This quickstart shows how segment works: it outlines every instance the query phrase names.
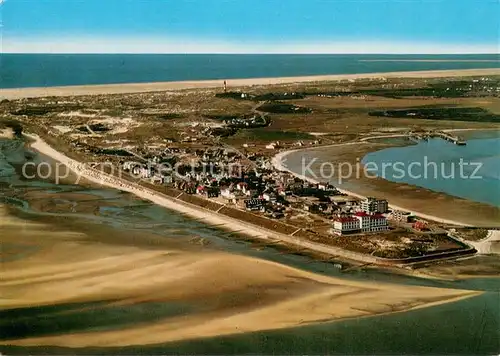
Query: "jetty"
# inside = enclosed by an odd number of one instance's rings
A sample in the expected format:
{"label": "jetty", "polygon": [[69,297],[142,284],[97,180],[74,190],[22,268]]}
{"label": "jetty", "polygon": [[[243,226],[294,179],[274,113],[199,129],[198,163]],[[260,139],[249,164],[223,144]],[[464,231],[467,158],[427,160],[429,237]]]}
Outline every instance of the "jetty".
{"label": "jetty", "polygon": [[457,145],[465,146],[466,145],[466,141],[462,138],[460,136],[456,136],[442,131],[436,131],[431,133],[432,136],[430,137],[439,137],[453,143]]}
{"label": "jetty", "polygon": [[421,141],[426,141],[430,138],[440,138],[453,143],[457,145],[464,146],[466,145],[466,141],[462,138],[443,131],[416,132],[411,131],[406,135],[412,140],[416,142]]}

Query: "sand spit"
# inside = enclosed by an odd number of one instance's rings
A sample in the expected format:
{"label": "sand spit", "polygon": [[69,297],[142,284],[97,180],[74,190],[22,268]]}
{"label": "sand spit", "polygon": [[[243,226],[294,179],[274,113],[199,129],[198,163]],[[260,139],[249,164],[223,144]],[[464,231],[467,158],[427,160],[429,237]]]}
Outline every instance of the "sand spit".
{"label": "sand spit", "polygon": [[[190,81],[146,83],[116,84],[75,86],[54,87],[0,89],[0,98],[12,100],[13,99],[54,96],[69,96],[115,94],[135,93],[172,90],[208,88],[221,88],[223,79],[218,80]],[[257,85],[265,85],[288,84],[304,82],[311,82],[332,81],[366,79],[389,78],[426,78],[449,77],[500,75],[500,68],[491,68],[487,69],[474,69],[450,70],[396,72],[382,73],[350,74],[310,76],[292,77],[236,79],[228,80],[228,84],[232,87],[239,87]]]}
{"label": "sand spit", "polygon": [[[320,183],[314,179],[302,175],[292,171],[283,164],[283,162],[287,155],[291,154],[293,152],[300,151],[302,150],[291,150],[281,152],[274,156],[272,160],[273,165],[277,170],[289,172],[299,178],[315,183]],[[441,218],[442,217],[422,213],[400,206],[396,206],[391,204],[390,207],[391,209],[407,211],[411,211],[415,214],[422,218],[440,223],[461,226],[470,226],[469,224],[459,221],[450,220]],[[361,199],[365,199],[366,197],[351,191],[339,188],[339,191],[345,194]],[[401,137],[403,135],[389,135],[385,136],[370,137],[361,140],[365,142],[369,140],[377,138]],[[329,147],[351,145],[358,145],[364,142],[352,142],[350,143],[340,144],[325,146],[323,147]]]}
{"label": "sand spit", "polygon": [[[104,311],[95,316],[101,323],[108,321],[112,327],[93,331],[89,321],[79,321],[84,324],[79,332],[62,330],[47,336],[15,338],[0,342],[5,345],[36,346],[48,345],[68,347],[105,347],[156,344],[165,342],[299,326],[304,324],[398,312],[459,300],[480,294],[470,291],[352,281],[313,274],[273,262],[208,250],[193,251],[171,248],[152,249],[147,247],[103,243],[94,238],[64,232],[48,234],[49,226],[44,229],[26,222],[24,231],[17,228],[20,220],[0,214],[0,218],[18,222],[0,225],[1,243],[29,245],[35,248],[31,254],[23,254],[22,258],[3,263],[0,305],[1,309],[28,308],[26,317],[36,318],[35,307],[52,306],[66,311],[44,315],[57,323],[59,318],[74,318],[74,324],[91,308]],[[188,306],[187,311],[181,315],[159,317],[149,322],[140,321],[117,327],[112,325],[116,318],[127,318],[127,313],[105,320],[115,307],[133,308],[137,306],[147,314],[150,308],[180,304]]]}

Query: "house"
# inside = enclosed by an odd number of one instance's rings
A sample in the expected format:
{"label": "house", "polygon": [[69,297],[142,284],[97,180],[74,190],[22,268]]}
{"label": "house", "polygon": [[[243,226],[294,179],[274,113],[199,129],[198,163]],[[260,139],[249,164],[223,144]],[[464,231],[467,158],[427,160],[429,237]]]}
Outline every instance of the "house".
{"label": "house", "polygon": [[231,200],[235,199],[236,197],[236,196],[232,187],[228,187],[221,190],[221,196],[226,199]]}
{"label": "house", "polygon": [[330,215],[331,214],[333,213],[334,209],[333,205],[331,204],[324,203],[320,203],[318,208],[321,213]]}
{"label": "house", "polygon": [[171,184],[173,181],[173,179],[172,175],[164,175],[162,176],[163,180],[163,184]]}
{"label": "house", "polygon": [[319,182],[317,187],[319,190],[326,191],[334,191],[335,189],[335,187],[329,183],[325,182],[321,182],[320,184]]}
{"label": "house", "polygon": [[205,187],[204,195],[208,198],[216,198],[218,197],[220,193],[220,189],[217,187]]}
{"label": "house", "polygon": [[243,192],[244,195],[245,193],[245,192],[248,187],[248,183],[244,182],[240,182],[236,184],[236,189]]}
{"label": "house", "polygon": [[196,188],[196,193],[199,195],[205,195],[205,186],[201,185]]}
{"label": "house", "polygon": [[317,213],[320,211],[319,206],[318,204],[310,202],[311,201],[306,201],[303,206],[303,210],[307,211],[311,213]]}
{"label": "house", "polygon": [[397,210],[393,210],[389,216],[391,219],[399,222],[408,223],[414,222],[416,218],[414,214],[411,213],[406,211]]}
{"label": "house", "polygon": [[283,197],[285,197],[293,195],[293,193],[290,189],[280,188],[278,190],[278,194]]}
{"label": "house", "polygon": [[243,193],[246,195],[244,196],[251,197],[256,197],[254,196],[258,195],[258,191],[254,189],[246,189]]}
{"label": "house", "polygon": [[263,199],[248,199],[250,200],[245,200],[245,206],[247,210],[252,211],[258,211],[263,209],[264,208],[265,200]]}
{"label": "house", "polygon": [[138,165],[131,167],[131,174],[137,177],[144,178],[142,179],[147,179],[151,178],[153,174],[151,169],[147,167],[143,167],[139,165]]}
{"label": "house", "polygon": [[189,183],[183,182],[183,183],[179,185],[179,189],[183,190],[185,193],[190,194],[195,194],[196,192],[196,187],[193,183]]}
{"label": "house", "polygon": [[424,221],[416,221],[412,226],[413,229],[421,232],[425,231],[429,231],[429,229],[428,224]]}
{"label": "house", "polygon": [[155,183],[162,184],[163,182],[163,176],[156,174],[152,176],[151,181],[154,185]]}
{"label": "house", "polygon": [[269,202],[274,203],[277,201],[277,197],[275,193],[273,192],[267,192],[263,193],[262,197],[265,201]]}

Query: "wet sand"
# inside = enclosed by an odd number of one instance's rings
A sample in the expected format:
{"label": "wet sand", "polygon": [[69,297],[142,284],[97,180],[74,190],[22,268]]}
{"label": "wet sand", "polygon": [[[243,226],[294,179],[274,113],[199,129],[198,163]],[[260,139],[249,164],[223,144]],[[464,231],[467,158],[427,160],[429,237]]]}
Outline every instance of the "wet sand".
{"label": "wet sand", "polygon": [[[114,84],[78,86],[52,87],[0,89],[0,98],[12,100],[15,99],[54,96],[68,96],[91,95],[116,94],[149,92],[158,91],[190,89],[211,88],[222,88],[223,79],[219,80],[189,81],[146,83]],[[500,75],[500,68],[484,69],[443,70],[429,71],[396,72],[380,73],[352,74],[290,77],[268,78],[234,79],[228,80],[228,86],[235,87],[286,84],[305,82],[335,81],[346,80],[386,78],[427,78],[450,77],[494,75]]]}
{"label": "wet sand", "polygon": [[[91,325],[82,325],[78,332],[63,330],[45,335],[4,339],[1,344],[26,346],[49,345],[72,347],[144,345],[172,341],[284,328],[319,322],[397,312],[460,300],[480,293],[470,291],[352,281],[319,275],[272,262],[208,249],[195,249],[167,242],[157,245],[124,243],[127,233],[97,226],[82,232],[78,225],[32,222],[7,214],[5,208],[0,208],[0,234],[3,244],[11,247],[8,251],[10,259],[3,258],[0,307],[5,311],[17,308],[16,313],[31,313],[51,306],[62,311],[43,314],[55,323],[61,318],[74,317],[75,322],[90,309],[102,310],[103,315],[113,308],[141,308],[147,315],[149,307],[185,305],[185,310],[179,315],[163,315],[155,313],[154,320],[133,323],[108,329],[92,330]],[[154,239],[146,233],[141,233],[145,240]]]}

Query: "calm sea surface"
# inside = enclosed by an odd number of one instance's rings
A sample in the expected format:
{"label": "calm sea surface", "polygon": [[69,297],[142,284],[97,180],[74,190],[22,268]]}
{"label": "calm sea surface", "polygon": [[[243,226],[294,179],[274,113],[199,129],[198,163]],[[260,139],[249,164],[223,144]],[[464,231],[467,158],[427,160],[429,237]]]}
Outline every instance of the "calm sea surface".
{"label": "calm sea surface", "polygon": [[[0,54],[0,88],[37,87],[122,83],[130,83],[195,80],[248,78],[341,74],[427,70],[494,68],[500,67],[499,56],[495,54],[485,55],[209,55],[177,54],[173,55],[89,54],[70,55],[40,54]],[[413,59],[453,60],[456,62],[415,62],[393,61]],[[368,60],[384,60],[385,58],[392,61],[372,62]],[[478,59],[482,62],[472,62]]]}
{"label": "calm sea surface", "polygon": [[497,131],[491,134],[496,137],[472,139],[467,141],[467,146],[457,146],[440,139],[432,139],[428,141],[423,141],[411,146],[390,148],[368,154],[363,160],[363,164],[368,165],[373,173],[385,179],[396,182],[400,182],[422,187],[455,196],[500,207],[500,138]]}

